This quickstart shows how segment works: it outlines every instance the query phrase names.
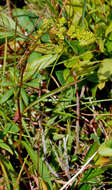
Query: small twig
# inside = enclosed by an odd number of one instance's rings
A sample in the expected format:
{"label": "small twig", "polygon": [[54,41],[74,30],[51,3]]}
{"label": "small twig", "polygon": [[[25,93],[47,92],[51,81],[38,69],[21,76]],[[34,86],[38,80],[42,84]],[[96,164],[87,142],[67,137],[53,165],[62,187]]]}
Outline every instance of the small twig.
{"label": "small twig", "polygon": [[90,117],[95,115],[96,116],[112,116],[112,114],[111,113],[103,114],[98,113],[90,114],[82,113],[81,111],[81,115],[90,116]]}
{"label": "small twig", "polygon": [[84,95],[85,90],[85,86],[82,86],[81,93],[80,92],[80,97],[81,99]]}
{"label": "small twig", "polygon": [[55,182],[65,185],[63,184],[66,184],[66,182],[62,180],[60,180],[54,179]]}
{"label": "small twig", "polygon": [[57,86],[58,87],[60,87],[59,83],[57,81],[53,75],[51,75],[51,77]]}
{"label": "small twig", "polygon": [[76,175],[71,178],[60,190],[64,190],[64,189],[72,184],[77,176],[83,172],[87,166],[96,155],[97,154],[97,150],[89,159],[82,167],[76,174]]}
{"label": "small twig", "polygon": [[30,190],[33,190],[33,185],[32,187],[31,179],[29,182]]}

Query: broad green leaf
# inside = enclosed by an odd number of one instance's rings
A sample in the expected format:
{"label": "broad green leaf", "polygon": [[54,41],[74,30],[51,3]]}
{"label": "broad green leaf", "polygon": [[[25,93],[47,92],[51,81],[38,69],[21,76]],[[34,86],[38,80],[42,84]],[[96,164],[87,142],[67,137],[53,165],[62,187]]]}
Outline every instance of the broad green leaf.
{"label": "broad green leaf", "polygon": [[[0,28],[1,26],[3,30],[5,26],[8,30],[9,30],[12,31],[10,30],[15,31],[16,25],[16,24],[13,19],[6,14],[2,12],[0,12]],[[17,29],[20,33],[20,30],[17,26]]]}
{"label": "broad green leaf", "polygon": [[106,157],[112,157],[112,140],[109,140],[107,141],[102,144],[101,145],[98,151],[99,155]]}
{"label": "broad green leaf", "polygon": [[93,58],[93,54],[91,52],[87,51],[87,52],[81,55],[80,54],[80,59],[83,59],[83,61],[88,61],[92,59]]}
{"label": "broad green leaf", "polygon": [[73,58],[69,59],[65,62],[64,63],[65,67],[69,68],[73,68],[73,67],[77,68],[76,67],[80,68],[79,67],[80,60],[78,56],[74,56]]}
{"label": "broad green leaf", "polygon": [[6,14],[2,12],[0,12],[0,26],[1,32],[4,31],[5,27],[7,30],[8,33],[9,31],[8,36],[12,36],[10,35],[14,36],[15,32],[15,28],[17,32],[17,33],[22,34],[21,31],[17,25],[16,27],[16,22],[14,22],[14,20]]}
{"label": "broad green leaf", "polygon": [[98,79],[101,81],[105,81],[109,79],[112,74],[112,59],[111,58],[109,59],[104,59],[100,64],[100,66],[98,72],[97,71]]}
{"label": "broad green leaf", "polygon": [[12,88],[6,92],[2,97],[0,100],[0,104],[2,104],[8,100],[13,94],[14,93],[14,89]]}
{"label": "broad green leaf", "polygon": [[27,86],[34,87],[34,88],[38,88],[39,86],[39,79],[37,78],[29,82],[27,82]]}
{"label": "broad green leaf", "polygon": [[97,142],[95,142],[89,149],[84,159],[84,163],[97,151],[99,146]]}
{"label": "broad green leaf", "polygon": [[29,57],[28,60],[28,64],[30,64],[37,59],[42,56],[42,54],[37,52],[32,52]]}
{"label": "broad green leaf", "polygon": [[102,90],[105,86],[105,82],[106,81],[102,82],[97,85],[100,90]]}
{"label": "broad green leaf", "polygon": [[30,63],[27,63],[27,65],[24,73],[23,80],[24,81],[25,81],[31,78],[33,74],[37,71],[39,71],[46,68],[47,67],[55,61],[58,55],[59,54],[54,55],[50,54],[49,55],[45,55],[37,58]]}
{"label": "broad green leaf", "polygon": [[65,70],[64,68],[63,74],[64,80],[67,80],[71,73],[70,69],[66,68]]}
{"label": "broad green leaf", "polygon": [[12,154],[13,154],[13,152],[9,145],[8,146],[5,142],[4,144],[4,141],[0,139],[0,148],[5,150]]}
{"label": "broad green leaf", "polygon": [[57,72],[56,70],[56,75],[61,85],[63,85],[65,83],[63,75],[63,70],[58,70]]}
{"label": "broad green leaf", "polygon": [[2,87],[6,87],[15,86],[15,82],[13,81],[8,81],[4,78],[0,83],[0,84]]}
{"label": "broad green leaf", "polygon": [[80,190],[91,190],[91,186],[88,184],[83,184],[80,188]]}
{"label": "broad green leaf", "polygon": [[[79,57],[78,56],[74,56],[72,59],[68,59],[65,63],[64,61],[64,65],[68,68],[72,68],[76,73],[77,77],[82,76],[90,75],[98,66],[99,65],[95,65],[94,62],[88,61],[90,60],[86,61],[80,61]],[[65,77],[65,74],[64,75]],[[70,76],[71,78],[71,75]]]}
{"label": "broad green leaf", "polygon": [[41,41],[45,43],[49,42],[50,41],[50,37],[48,33],[44,34],[41,38]]}
{"label": "broad green leaf", "polygon": [[18,125],[17,125],[12,121],[13,122],[9,121],[12,123],[8,123],[7,127],[6,128],[5,127],[3,131],[5,135],[6,134],[8,133],[6,132],[15,133],[19,132],[19,128]]}
{"label": "broad green leaf", "polygon": [[29,33],[34,30],[35,26],[34,28],[34,25],[36,22],[38,18],[39,17],[35,15],[35,14],[28,10],[16,8],[17,9],[13,9],[13,15],[17,18],[19,25],[20,23],[21,28],[25,28],[23,29]]}

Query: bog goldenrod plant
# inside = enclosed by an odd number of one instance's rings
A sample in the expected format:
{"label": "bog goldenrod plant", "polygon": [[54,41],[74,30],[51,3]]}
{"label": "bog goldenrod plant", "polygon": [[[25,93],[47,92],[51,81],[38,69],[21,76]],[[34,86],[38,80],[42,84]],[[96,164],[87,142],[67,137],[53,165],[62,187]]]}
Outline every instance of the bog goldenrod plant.
{"label": "bog goldenrod plant", "polygon": [[26,189],[55,190],[74,189],[81,190],[106,189],[111,189],[111,162],[112,150],[111,129],[112,123],[111,119],[112,111],[111,79],[112,73],[112,32],[111,13],[112,1],[102,0],[63,0],[26,0],[23,5],[21,1],[13,2],[9,0],[5,2],[5,5],[1,5],[0,10],[0,189],[13,190]]}

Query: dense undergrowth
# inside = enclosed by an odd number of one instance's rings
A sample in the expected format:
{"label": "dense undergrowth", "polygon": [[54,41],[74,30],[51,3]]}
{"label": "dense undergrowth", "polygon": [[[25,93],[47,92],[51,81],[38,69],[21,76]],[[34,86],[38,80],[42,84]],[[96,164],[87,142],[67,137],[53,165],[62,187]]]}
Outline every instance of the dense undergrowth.
{"label": "dense undergrowth", "polygon": [[19,1],[9,1],[3,2],[0,8],[0,189],[15,190],[30,190],[59,190],[67,189],[86,190],[96,190],[100,189],[105,190],[112,189],[112,177],[111,170],[112,164],[111,160],[112,152],[112,87],[112,22],[112,0],[50,0],[33,0]]}

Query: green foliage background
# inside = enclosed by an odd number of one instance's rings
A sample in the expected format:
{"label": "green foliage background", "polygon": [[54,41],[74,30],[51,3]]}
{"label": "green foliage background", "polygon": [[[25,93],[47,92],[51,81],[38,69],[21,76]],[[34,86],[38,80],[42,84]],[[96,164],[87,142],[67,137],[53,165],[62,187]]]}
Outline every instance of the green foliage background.
{"label": "green foliage background", "polygon": [[86,190],[99,189],[109,189],[112,187],[111,176],[112,138],[112,84],[112,46],[112,0],[63,0],[27,0],[22,8],[18,8],[14,3],[10,2],[5,5],[0,7],[0,187],[9,190],[30,189],[57,190],[62,188],[64,184],[71,179],[96,151],[97,154],[81,174],[70,185],[68,189]]}

